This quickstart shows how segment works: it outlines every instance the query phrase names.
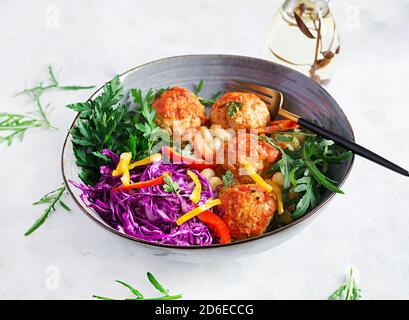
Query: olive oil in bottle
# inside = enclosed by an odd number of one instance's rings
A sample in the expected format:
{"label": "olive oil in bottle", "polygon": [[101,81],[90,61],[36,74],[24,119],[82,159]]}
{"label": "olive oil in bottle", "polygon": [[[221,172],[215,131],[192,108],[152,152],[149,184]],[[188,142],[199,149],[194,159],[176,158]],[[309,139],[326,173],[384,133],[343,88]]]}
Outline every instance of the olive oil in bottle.
{"label": "olive oil in bottle", "polygon": [[286,0],[276,13],[273,18],[267,37],[265,52],[265,58],[287,66],[301,72],[310,77],[319,83],[325,85],[330,81],[333,71],[334,60],[340,51],[339,35],[338,34],[335,21],[328,6],[328,0]]}

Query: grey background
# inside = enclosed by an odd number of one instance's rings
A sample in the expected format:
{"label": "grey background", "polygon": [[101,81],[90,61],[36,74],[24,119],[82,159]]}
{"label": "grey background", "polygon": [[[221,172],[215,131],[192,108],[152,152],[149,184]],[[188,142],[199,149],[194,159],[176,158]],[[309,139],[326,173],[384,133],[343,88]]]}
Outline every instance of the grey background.
{"label": "grey background", "polygon": [[[59,210],[33,235],[27,238],[22,235],[41,213],[41,208],[34,208],[30,204],[61,183],[59,160],[64,135],[75,114],[64,108],[65,104],[87,98],[89,91],[74,92],[55,92],[44,95],[44,102],[51,102],[55,110],[51,119],[60,131],[36,130],[28,133],[24,141],[9,148],[0,145],[0,298],[73,299],[89,299],[93,293],[125,298],[128,293],[113,282],[117,278],[130,282],[144,292],[153,294],[143,274],[149,270],[174,293],[183,293],[185,298],[325,299],[341,282],[345,268],[353,264],[359,269],[364,298],[409,298],[409,236],[407,230],[409,223],[408,183],[406,179],[364,160],[357,158],[350,177],[344,186],[345,196],[338,196],[319,218],[292,240],[264,254],[220,264],[192,265],[177,263],[144,255],[130,242],[120,241],[110,233],[98,228],[77,209],[67,213]],[[281,2],[272,0],[218,0],[92,1],[4,1],[0,1],[0,98],[0,111],[15,112],[30,111],[33,106],[29,99],[11,97],[18,91],[46,78],[46,68],[49,63],[62,70],[60,78],[63,84],[101,84],[117,73],[157,58],[187,53],[224,53],[263,56],[265,36],[272,16]],[[409,113],[409,64],[407,60],[409,45],[409,1],[334,0],[332,6],[341,34],[341,49],[336,76],[328,89],[349,117],[359,142],[407,167],[409,163],[408,119]]]}

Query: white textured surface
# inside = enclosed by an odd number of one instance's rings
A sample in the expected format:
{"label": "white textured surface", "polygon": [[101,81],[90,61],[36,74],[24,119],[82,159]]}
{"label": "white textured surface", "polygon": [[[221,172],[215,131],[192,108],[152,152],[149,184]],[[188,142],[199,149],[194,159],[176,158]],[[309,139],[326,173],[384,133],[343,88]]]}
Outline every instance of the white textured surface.
{"label": "white textured surface", "polygon": [[[59,157],[64,136],[74,114],[63,107],[66,103],[86,99],[89,91],[53,93],[45,96],[55,107],[52,119],[59,131],[40,130],[29,133],[24,141],[9,148],[0,146],[0,298],[73,299],[88,299],[94,293],[125,297],[128,292],[112,282],[118,278],[128,281],[144,291],[151,292],[144,277],[145,271],[151,271],[174,293],[182,292],[185,298],[200,298],[323,299],[341,283],[346,266],[353,265],[359,269],[361,286],[366,298],[409,298],[409,188],[407,179],[359,158],[344,188],[347,195],[338,197],[316,221],[296,237],[279,247],[261,255],[221,264],[205,265],[186,265],[139,254],[133,243],[121,240],[97,227],[76,208],[70,213],[58,211],[33,235],[27,238],[22,234],[41,213],[41,208],[32,208],[31,203],[61,182]],[[28,99],[11,97],[20,89],[44,79],[47,63],[63,68],[60,79],[67,84],[100,84],[119,72],[148,61],[167,56],[191,53],[233,53],[260,57],[270,19],[281,1],[271,0],[227,0],[85,1],[4,1],[0,2],[0,44],[0,83],[1,111],[21,112],[32,108]],[[337,74],[328,90],[344,109],[352,124],[358,141],[407,167],[409,163],[408,121],[409,113],[409,32],[409,1],[334,0],[333,7],[342,38],[342,47]],[[59,289],[49,283],[55,269],[59,271]],[[59,14],[59,28],[53,29],[53,18]]]}

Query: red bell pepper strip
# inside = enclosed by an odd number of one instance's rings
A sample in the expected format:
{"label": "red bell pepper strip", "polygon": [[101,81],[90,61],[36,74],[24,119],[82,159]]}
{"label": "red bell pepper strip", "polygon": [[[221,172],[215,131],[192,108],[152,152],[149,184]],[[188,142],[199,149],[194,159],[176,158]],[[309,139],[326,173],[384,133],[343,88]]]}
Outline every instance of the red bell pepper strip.
{"label": "red bell pepper strip", "polygon": [[[112,189],[112,191],[127,190],[139,188],[143,188],[151,186],[160,185],[164,184],[165,183],[163,174],[159,177],[151,180],[145,181],[140,181],[140,182],[127,185],[123,185]],[[170,176],[173,174],[170,172],[165,172]]]}
{"label": "red bell pepper strip", "polygon": [[205,224],[216,234],[219,239],[220,243],[230,243],[231,239],[230,232],[226,224],[219,216],[212,212],[208,210],[206,210],[198,215],[198,218]]}
{"label": "red bell pepper strip", "polygon": [[285,131],[301,127],[295,121],[291,120],[275,120],[277,121],[272,121],[270,126],[260,128],[256,129],[257,133],[272,133],[276,132]]}
{"label": "red bell pepper strip", "polygon": [[208,163],[201,159],[194,159],[190,157],[185,156],[177,152],[172,148],[168,146],[164,146],[162,149],[162,154],[164,154],[168,155],[170,160],[174,163],[178,163],[186,165],[187,167],[201,171],[207,168],[211,168],[213,169],[217,167],[217,164],[213,163]]}

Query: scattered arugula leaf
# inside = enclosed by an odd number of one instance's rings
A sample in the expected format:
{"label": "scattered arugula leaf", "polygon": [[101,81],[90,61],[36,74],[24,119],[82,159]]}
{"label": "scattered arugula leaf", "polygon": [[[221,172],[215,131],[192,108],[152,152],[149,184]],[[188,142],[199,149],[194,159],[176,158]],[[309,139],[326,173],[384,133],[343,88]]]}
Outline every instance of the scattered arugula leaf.
{"label": "scattered arugula leaf", "polygon": [[358,288],[356,279],[353,268],[349,268],[347,271],[346,282],[342,285],[334,292],[328,297],[328,300],[359,300],[361,297],[361,289]]}
{"label": "scattered arugula leaf", "polygon": [[45,91],[52,89],[56,89],[68,91],[78,90],[91,89],[96,86],[88,86],[66,85],[60,85],[56,74],[50,64],[48,67],[48,73],[49,77],[46,83],[41,82],[37,85],[33,87],[24,89],[23,91],[17,93],[15,96],[23,95],[24,94],[32,97],[35,104],[37,114],[40,116],[45,127],[56,129],[51,123],[49,119],[50,104],[43,106],[40,98]]}
{"label": "scattered arugula leaf", "polygon": [[222,177],[222,181],[224,186],[227,188],[232,185],[233,185],[235,180],[234,175],[231,170],[227,170],[225,174]]}
{"label": "scattered arugula leaf", "polygon": [[31,128],[42,127],[42,122],[30,115],[21,114],[5,113],[0,113],[0,131],[6,133],[6,135],[0,135],[0,145],[2,142],[7,143],[8,146],[12,145],[13,141],[17,138],[21,140],[24,136],[27,130]]}
{"label": "scattered arugula leaf", "polygon": [[48,204],[48,206],[43,213],[41,217],[37,219],[35,223],[26,231],[24,235],[27,236],[29,235],[39,228],[46,220],[51,212],[56,212],[56,205],[58,204],[64,209],[68,211],[71,210],[68,205],[63,202],[62,198],[66,190],[66,188],[64,185],[59,188],[50,192],[45,195],[39,200],[32,205]]}
{"label": "scattered arugula leaf", "polygon": [[225,104],[227,112],[227,113],[229,117],[233,117],[243,105],[241,102],[233,101],[229,101]]}
{"label": "scattered arugula leaf", "polygon": [[165,183],[163,186],[165,192],[171,193],[175,193],[179,194],[181,190],[179,184],[175,181],[172,178],[172,177],[165,172],[163,175]]}
{"label": "scattered arugula leaf", "polygon": [[[129,284],[125,282],[120,280],[116,280],[116,282],[122,285],[126,288],[130,290],[130,292],[136,297],[128,298],[124,299],[127,300],[174,300],[182,298],[182,294],[170,295],[169,294],[169,290],[165,289],[149,271],[147,274],[147,278],[154,288],[158,290],[162,295],[158,297],[150,298],[145,298],[143,294],[138,290]],[[106,297],[105,296],[93,295],[93,298],[103,300],[115,300],[114,298]]]}

